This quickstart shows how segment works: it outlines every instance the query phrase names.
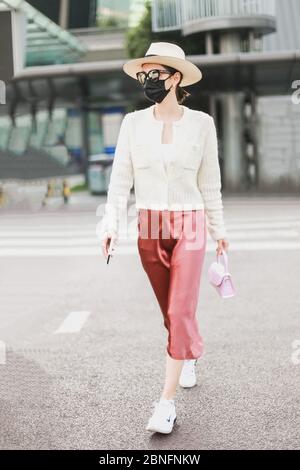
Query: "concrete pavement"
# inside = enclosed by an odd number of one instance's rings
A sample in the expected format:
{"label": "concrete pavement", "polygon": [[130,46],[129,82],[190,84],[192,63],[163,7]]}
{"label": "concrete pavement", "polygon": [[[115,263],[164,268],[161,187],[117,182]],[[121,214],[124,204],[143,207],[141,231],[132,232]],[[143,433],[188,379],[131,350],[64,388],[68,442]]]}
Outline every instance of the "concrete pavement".
{"label": "concrete pavement", "polygon": [[0,400],[2,423],[0,434],[0,448],[8,449],[300,449],[300,324],[299,320],[300,206],[297,198],[225,198],[224,203],[230,246],[229,262],[237,292],[236,298],[221,300],[208,282],[207,270],[214,257],[215,243],[209,239],[201,283],[198,310],[199,325],[205,346],[205,354],[197,365],[198,385],[190,390],[178,389],[175,399],[178,418],[173,433],[167,436],[145,432],[145,425],[153,409],[152,402],[159,398],[164,381],[165,349],[167,335],[157,303],[141,265],[134,240],[120,242],[119,251],[107,267],[94,233],[99,219],[95,213],[96,207],[105,198],[97,197],[94,204],[44,211],[3,213],[0,220],[1,302],[0,372]]}

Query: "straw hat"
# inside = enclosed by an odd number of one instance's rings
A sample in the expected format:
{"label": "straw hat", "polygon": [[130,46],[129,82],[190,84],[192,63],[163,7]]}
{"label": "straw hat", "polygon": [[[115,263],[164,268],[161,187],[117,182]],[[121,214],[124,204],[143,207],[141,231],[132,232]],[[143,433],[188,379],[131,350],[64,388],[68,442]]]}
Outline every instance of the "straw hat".
{"label": "straw hat", "polygon": [[143,70],[142,68],[142,64],[149,63],[157,63],[163,65],[170,66],[181,72],[183,75],[180,86],[186,86],[191,85],[201,80],[202,74],[199,68],[194,64],[186,59],[185,58],[185,53],[181,47],[175,44],[167,42],[152,42],[144,57],[132,59],[126,62],[123,66],[124,72],[133,78],[137,80],[136,73]]}

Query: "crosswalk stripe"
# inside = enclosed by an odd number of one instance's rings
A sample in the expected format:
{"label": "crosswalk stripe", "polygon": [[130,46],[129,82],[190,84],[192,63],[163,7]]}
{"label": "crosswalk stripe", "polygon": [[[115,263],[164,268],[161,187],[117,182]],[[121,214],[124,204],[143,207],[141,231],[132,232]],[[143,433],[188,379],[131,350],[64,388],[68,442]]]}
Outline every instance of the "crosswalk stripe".
{"label": "crosswalk stripe", "polygon": [[66,333],[76,333],[80,331],[90,314],[90,311],[74,311],[69,313],[69,314],[64,320],[58,329],[54,332],[55,334]]}
{"label": "crosswalk stripe", "polygon": [[0,246],[21,246],[19,247],[28,246],[35,246],[33,247],[42,246],[81,246],[96,245],[98,241],[94,238],[75,238],[68,238],[70,239],[65,238],[51,239],[53,238],[43,239],[35,239],[33,238],[25,240],[23,239],[0,239]]}
{"label": "crosswalk stripe", "polygon": [[255,239],[258,241],[266,239],[274,238],[289,239],[299,239],[300,233],[296,230],[275,230],[272,228],[269,230],[257,230],[253,231],[231,230],[228,227],[228,239],[233,240],[251,240]]}
{"label": "crosswalk stripe", "polygon": [[[90,247],[78,247],[76,248],[48,248],[38,249],[40,248],[32,249],[28,248],[12,249],[0,249],[0,257],[65,257],[72,256],[70,257],[81,256],[98,256],[103,257],[101,247],[97,248]],[[230,252],[239,251],[250,251],[295,250],[300,250],[300,242],[287,242],[268,240],[264,242],[251,241],[243,242],[230,242]],[[116,257],[119,255],[137,255],[138,251],[136,246],[124,246],[115,251]],[[208,242],[206,250],[208,252],[214,252],[216,247],[216,242]]]}
{"label": "crosswalk stripe", "polygon": [[[93,214],[82,219],[81,215],[72,215],[72,220],[62,221],[61,216],[47,215],[39,218],[35,215],[26,217],[13,216],[1,218],[0,231],[0,257],[35,257],[98,256],[103,257],[101,242],[97,234],[97,228],[100,219],[96,217],[93,224]],[[268,213],[267,217],[263,218],[264,208],[260,205],[261,212],[257,212],[257,199],[252,202],[250,197],[246,213],[237,207],[238,212],[229,213],[225,220],[228,236],[230,251],[287,250],[300,250],[300,216],[294,211],[290,211],[285,217],[284,212]],[[137,243],[137,228],[133,230],[130,222],[130,230],[126,236],[121,233],[115,254],[124,255],[138,254]],[[207,232],[207,252],[215,252],[216,244]],[[277,208],[274,198],[269,200],[273,205],[272,209]]]}
{"label": "crosswalk stripe", "polygon": [[300,219],[299,221],[291,222],[284,222],[286,221],[281,222],[267,221],[257,222],[249,221],[249,218],[247,223],[240,220],[235,222],[226,222],[226,227],[230,230],[256,229],[267,229],[265,230],[276,228],[283,228],[300,227]]}
{"label": "crosswalk stripe", "polygon": [[2,365],[6,364],[6,343],[4,341],[0,340],[0,365]]}
{"label": "crosswalk stripe", "polygon": [[[43,239],[35,238],[31,238],[25,239],[21,237],[19,238],[0,238],[0,253],[1,251],[1,247],[13,247],[21,249],[28,247],[32,247],[36,249],[39,247],[53,248],[58,247],[64,247],[68,248],[77,247],[97,247],[102,245],[96,237],[92,238],[47,238]],[[258,242],[267,239],[278,239],[284,241],[289,240],[293,240],[297,241],[300,240],[300,233],[296,230],[275,230],[273,228],[271,232],[263,230],[253,232],[249,231],[235,231],[233,230],[229,232],[228,239],[232,241],[237,240],[243,241],[246,240],[255,240]],[[130,245],[136,243],[137,239],[131,239],[121,240],[118,242],[124,245]]]}
{"label": "crosswalk stripe", "polygon": [[[93,236],[97,234],[96,225],[90,229],[81,230],[77,228],[64,230],[51,230],[44,227],[42,229],[30,230],[16,229],[0,228],[0,237],[61,237],[71,237],[75,235],[78,236]],[[281,220],[283,219],[275,220],[273,219],[269,221],[265,220],[256,220],[250,219],[244,220],[239,218],[235,220],[226,219],[226,227],[230,230],[256,229],[289,228],[300,227],[300,219],[296,220]]]}
{"label": "crosswalk stripe", "polygon": [[25,237],[70,237],[74,236],[74,232],[78,236],[90,236],[96,233],[94,228],[91,230],[59,230],[53,231],[44,229],[42,230],[26,230],[28,231],[20,230],[3,230],[2,231],[0,227],[0,238],[11,237],[18,237],[16,238]]}

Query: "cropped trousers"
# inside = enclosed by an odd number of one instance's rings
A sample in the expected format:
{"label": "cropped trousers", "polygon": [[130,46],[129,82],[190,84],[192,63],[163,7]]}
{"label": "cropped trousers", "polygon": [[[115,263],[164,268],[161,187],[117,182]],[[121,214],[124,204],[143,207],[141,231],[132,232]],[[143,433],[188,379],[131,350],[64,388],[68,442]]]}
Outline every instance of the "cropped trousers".
{"label": "cropped trousers", "polygon": [[138,234],[137,243],[141,262],[153,289],[163,316],[163,323],[168,332],[167,353],[174,359],[193,359],[200,358],[203,352],[203,340],[200,332],[196,314],[199,294],[201,274],[205,255],[207,237],[206,220],[204,209],[170,211],[166,210],[140,209],[138,211]]}

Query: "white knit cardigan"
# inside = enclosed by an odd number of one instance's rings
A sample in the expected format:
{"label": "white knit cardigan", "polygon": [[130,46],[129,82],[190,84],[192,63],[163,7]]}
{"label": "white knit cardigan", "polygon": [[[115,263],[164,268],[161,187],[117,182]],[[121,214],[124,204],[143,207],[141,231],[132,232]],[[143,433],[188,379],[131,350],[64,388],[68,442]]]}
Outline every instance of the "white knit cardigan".
{"label": "white knit cardigan", "polygon": [[166,170],[160,150],[163,122],[158,120],[154,116],[154,104],[146,108],[125,114],[121,124],[115,151],[105,207],[104,216],[100,225],[100,235],[102,239],[109,233],[119,234],[120,211],[126,208],[131,189],[134,185],[136,209],[143,208],[166,210],[178,210],[205,209],[208,223],[207,227],[212,238],[216,240],[227,237],[224,223],[217,135],[213,118],[206,113],[181,105],[184,111],[183,117],[173,123],[173,139],[175,152]]}

